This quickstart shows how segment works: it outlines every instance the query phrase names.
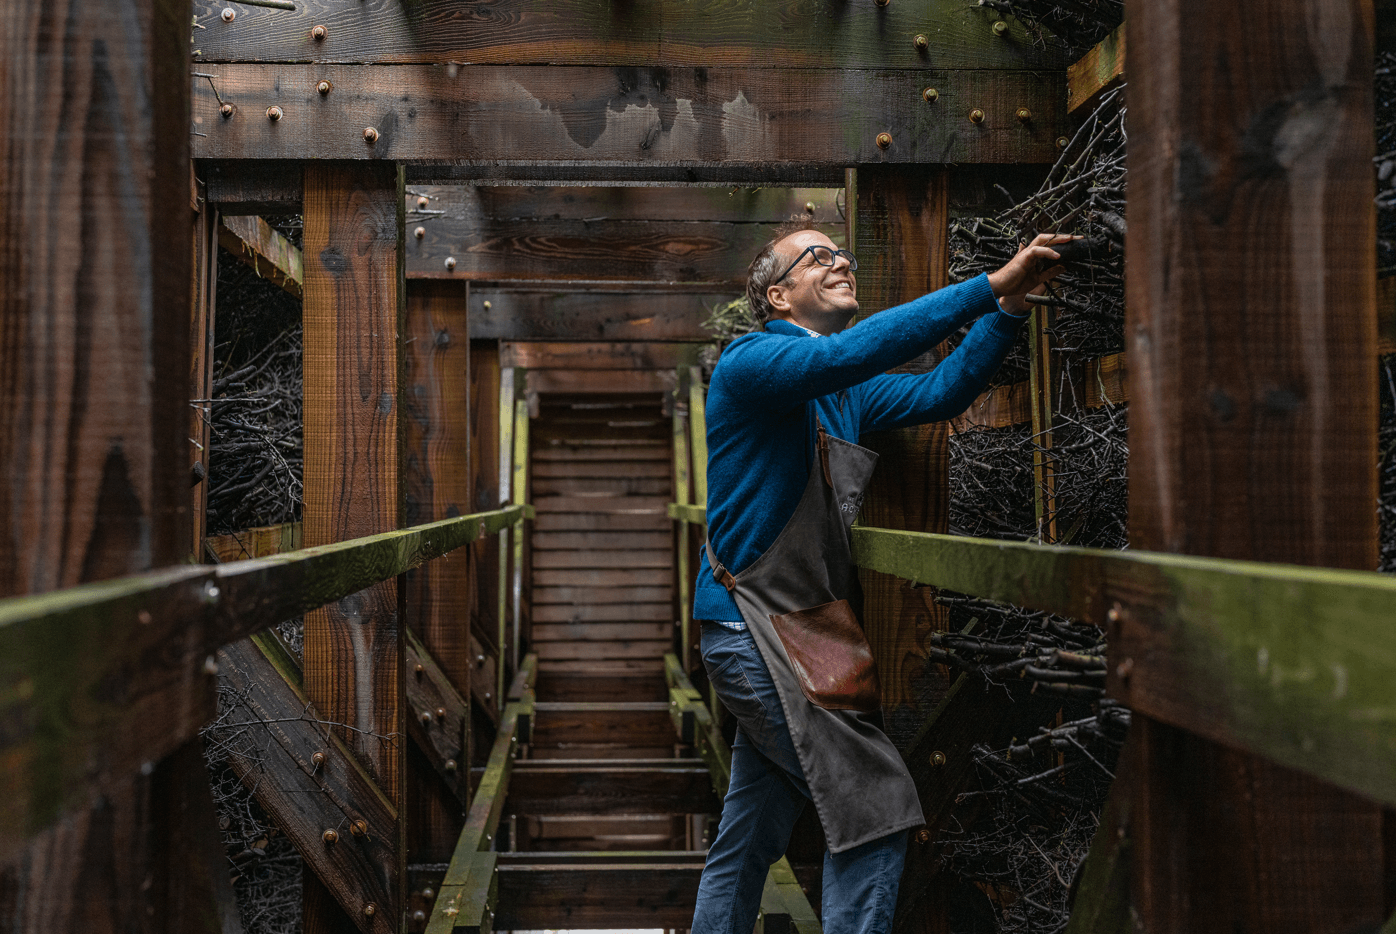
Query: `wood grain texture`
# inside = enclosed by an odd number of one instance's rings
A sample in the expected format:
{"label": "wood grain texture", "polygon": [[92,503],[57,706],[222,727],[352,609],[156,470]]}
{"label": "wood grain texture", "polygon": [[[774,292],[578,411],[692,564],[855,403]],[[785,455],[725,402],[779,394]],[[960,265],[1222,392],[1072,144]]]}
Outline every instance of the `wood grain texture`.
{"label": "wood grain texture", "polygon": [[[859,168],[856,193],[860,306],[865,314],[915,298],[948,284],[948,173],[942,169]],[[948,429],[943,422],[869,436],[861,442],[880,453],[879,467],[871,482],[860,514],[862,522],[871,526],[945,532],[948,525]],[[914,698],[910,683],[923,672],[925,653],[922,645],[932,631],[945,628],[945,611],[933,603],[933,592],[866,570],[861,573],[865,591],[864,622],[883,683],[883,706],[899,706]],[[928,372],[942,351],[936,350],[896,372]]]}
{"label": "wood grain texture", "polygon": [[[1126,333],[1131,375],[1130,544],[1152,550],[1351,568],[1375,567],[1375,397],[1370,364],[1375,333],[1371,108],[1372,10],[1365,2],[1313,3],[1299,1],[1250,4],[1244,14],[1223,4],[1127,3],[1128,44],[1136,50],[1130,71],[1131,131]],[[1149,930],[1262,931],[1278,927],[1335,932],[1383,923],[1380,814],[1376,806],[1309,778],[1141,718],[1140,781],[1134,799],[1134,900],[1139,919]],[[1264,44],[1242,41],[1236,28],[1268,37]]]}
{"label": "wood grain texture", "polygon": [[711,336],[700,326],[714,308],[739,294],[705,291],[694,293],[655,290],[616,292],[578,285],[575,290],[556,287],[533,290],[478,287],[472,289],[471,326],[475,338],[548,341],[571,340],[636,342],[657,341],[701,341]]}
{"label": "wood grain texture", "polygon": [[1122,24],[1090,50],[1087,54],[1067,68],[1067,99],[1070,112],[1075,112],[1093,102],[1101,91],[1115,84],[1124,74],[1126,51],[1126,30]]}
{"label": "wood grain texture", "polygon": [[[358,66],[225,64],[214,68],[220,96],[234,103],[235,113],[225,120],[207,79],[193,79],[194,113],[207,137],[194,137],[194,156],[206,159],[388,160],[491,171],[511,166],[608,166],[621,181],[627,171],[659,168],[673,181],[689,181],[686,170],[721,164],[791,172],[860,164],[935,162],[1053,162],[1056,157],[1055,139],[1065,131],[1064,73],[924,70],[916,72],[707,67],[675,69],[468,65],[456,70],[417,65]],[[927,84],[942,90],[934,106],[920,98]],[[977,126],[967,121],[970,110],[983,109],[987,118]],[[270,105],[281,106],[284,116],[273,122],[264,115]],[[1025,106],[1036,116],[1025,125],[1014,114]],[[893,140],[885,151],[875,141],[886,131]],[[365,142],[364,127],[377,129],[376,143]],[[316,86],[328,79],[335,89],[322,96]]]}
{"label": "wood grain texture", "polygon": [[[1064,68],[1069,60],[1059,42],[1041,46],[1012,16],[1007,36],[994,37],[990,24],[1001,16],[988,8],[967,8],[946,0],[914,4],[844,4],[835,0],[782,0],[757,7],[728,0],[676,1],[605,7],[568,0],[497,0],[465,11],[444,0],[402,6],[385,0],[315,0],[290,11],[239,7],[235,22],[221,22],[219,2],[196,0],[197,44],[204,61],[337,62],[473,62],[497,64],[620,64],[669,66],[768,65],[772,62],[818,68],[886,67],[919,71],[931,64],[947,68]],[[924,54],[910,40],[914,33],[925,33],[933,43]],[[317,23],[328,27],[324,40],[312,40],[310,30]]]}
{"label": "wood grain texture", "polygon": [[195,561],[202,561],[204,541],[207,529],[206,516],[210,438],[210,404],[213,374],[219,216],[217,207],[207,202],[205,183],[194,177],[195,215],[192,242],[192,305],[190,318],[189,419],[189,465],[191,473],[190,518],[191,533],[188,552]]}
{"label": "wood grain texture", "polygon": [[243,161],[227,162],[212,160],[198,163],[206,184],[208,200],[230,215],[250,215],[300,213],[303,205],[304,163],[297,158],[278,161],[262,161],[251,163]]}
{"label": "wood grain texture", "polygon": [[[305,501],[303,527],[307,547],[394,529],[401,523],[398,422],[402,292],[400,285],[401,192],[392,167],[311,165],[305,170],[304,393]],[[306,615],[304,649],[306,694],[328,720],[354,728],[336,730],[395,807],[401,807],[404,776],[403,634],[397,582],[390,579]],[[396,919],[402,895],[405,828],[397,821],[380,831],[398,863],[380,909],[382,918]]]}
{"label": "wood grain texture", "polygon": [[509,813],[533,815],[606,814],[718,813],[722,806],[713,794],[707,766],[678,762],[669,765],[650,763],[641,764],[586,765],[545,760],[540,763],[519,763],[512,776],[506,809]]}
{"label": "wood grain texture", "polygon": [[303,268],[301,250],[280,233],[271,227],[260,217],[249,215],[231,216],[221,216],[218,231],[218,244],[250,267],[260,276],[298,298],[302,297]]}
{"label": "wood grain texture", "polygon": [[501,360],[503,366],[518,366],[530,369],[574,369],[633,370],[654,369],[671,370],[696,355],[697,349],[692,344],[672,343],[571,342],[506,342],[501,344]]}

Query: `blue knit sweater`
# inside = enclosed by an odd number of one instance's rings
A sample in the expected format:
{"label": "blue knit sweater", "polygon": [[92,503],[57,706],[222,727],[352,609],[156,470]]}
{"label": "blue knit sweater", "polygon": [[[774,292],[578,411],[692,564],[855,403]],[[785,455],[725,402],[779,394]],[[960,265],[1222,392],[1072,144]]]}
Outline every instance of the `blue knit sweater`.
{"label": "blue knit sweater", "polygon": [[[986,275],[980,276],[873,315],[838,334],[814,337],[790,322],[773,319],[763,331],[743,336],[726,348],[711,378],[706,404],[708,452],[708,533],[718,558],[734,574],[741,572],[770,547],[793,514],[805,488],[814,455],[816,414],[833,436],[856,443],[863,433],[948,419],[960,414],[976,398],[1010,349],[1022,319],[999,311]],[[739,622],[742,616],[729,593],[712,577],[704,554],[699,561],[693,618]],[[888,375],[883,372],[928,351],[965,324],[981,316],[964,341],[931,372],[923,375]]]}

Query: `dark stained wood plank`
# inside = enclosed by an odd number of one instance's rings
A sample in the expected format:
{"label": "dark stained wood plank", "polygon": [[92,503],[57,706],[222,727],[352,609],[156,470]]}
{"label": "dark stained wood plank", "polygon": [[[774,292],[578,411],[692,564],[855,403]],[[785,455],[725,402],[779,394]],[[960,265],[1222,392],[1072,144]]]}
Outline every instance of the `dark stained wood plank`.
{"label": "dark stained wood plank", "polygon": [[299,213],[303,205],[303,178],[304,164],[298,157],[280,161],[206,161],[199,163],[206,182],[208,199],[222,211],[231,214],[276,214]]}
{"label": "dark stained wood plank", "polygon": [[530,369],[670,370],[696,359],[697,347],[690,343],[558,342],[503,342],[501,346],[501,365],[524,367]]}
{"label": "dark stained wood plank", "polygon": [[538,552],[533,555],[533,565],[535,569],[582,569],[615,567],[625,569],[648,568],[672,568],[672,556],[669,552],[641,551],[610,551],[603,554],[584,554],[573,551]]}
{"label": "dark stained wood plank", "polygon": [[[583,477],[579,478],[544,478],[537,481],[534,488],[538,496],[558,495],[565,496],[585,495],[603,493],[620,496],[639,495],[664,495],[672,492],[672,480],[668,478],[644,477],[625,478],[621,477]],[[553,547],[545,544],[539,547]]]}
{"label": "dark stained wood plank", "polygon": [[213,374],[219,216],[217,208],[207,201],[205,184],[195,177],[194,184],[196,214],[193,231],[192,308],[190,319],[190,358],[189,464],[193,486],[190,500],[191,532],[189,553],[197,563],[203,561],[203,547],[207,529],[207,507],[209,455],[211,430],[210,412]]}
{"label": "dark stained wood plank", "polygon": [[[468,805],[466,743],[469,721],[467,703],[428,650],[413,632],[409,631],[406,638],[405,679],[406,718],[409,734],[439,779],[452,793],[459,805]],[[431,827],[426,834],[418,837],[418,854],[437,843],[438,828]],[[462,808],[452,807],[452,816],[457,817],[455,831],[458,838],[463,820]],[[452,837],[447,855],[456,841]]]}
{"label": "dark stained wood plank", "polygon": [[[243,719],[263,722],[248,729],[245,754],[228,756],[230,765],[294,845],[347,918],[364,934],[385,934],[396,929],[389,911],[401,871],[396,843],[397,810],[298,687],[285,679],[293,660],[281,654],[274,661],[249,640],[226,647],[218,653],[222,672],[239,693]],[[364,820],[366,833],[354,834],[352,824]],[[334,842],[326,842],[326,831],[334,831]],[[376,908],[371,915],[363,911],[370,902]]]}
{"label": "dark stained wood plank", "polygon": [[[469,65],[452,71],[435,65],[380,66],[224,64],[214,68],[220,97],[235,104],[231,118],[219,116],[220,103],[206,79],[193,79],[194,116],[207,136],[192,139],[195,157],[213,159],[395,160],[402,162],[450,164],[466,172],[545,164],[607,166],[619,181],[633,168],[679,181],[691,181],[693,171],[718,162],[772,175],[859,164],[904,164],[920,162],[1054,162],[1057,139],[1065,130],[1065,72],[925,69],[917,72],[709,67],[668,70],[598,67]],[[920,97],[928,84],[941,91],[937,103],[927,105]],[[283,117],[273,122],[264,114],[270,106],[282,107]],[[974,108],[987,116],[978,126],[967,119]],[[1015,114],[1024,106],[1035,115],[1025,124]],[[334,89],[322,96],[316,88],[327,79]],[[884,132],[892,138],[884,150],[876,140]],[[377,131],[373,143],[365,140],[366,126]]]}
{"label": "dark stained wood plank", "polygon": [[[402,300],[398,262],[401,204],[399,181],[391,166],[314,166],[305,169],[304,251],[305,493],[303,536],[308,547],[399,528],[401,522],[398,410]],[[354,728],[337,731],[396,809],[402,804],[405,762],[400,738],[405,735],[402,671],[403,633],[397,580],[387,580],[305,616],[305,692],[328,720]],[[405,827],[397,820],[379,830],[395,861],[377,914],[392,920],[398,915],[404,881]]]}
{"label": "dark stained wood plank", "polygon": [[656,603],[669,600],[672,589],[666,585],[649,587],[534,587],[534,605],[552,604],[597,603],[625,603],[648,602]]}
{"label": "dark stained wood plank", "polygon": [[[835,226],[839,235],[843,236],[842,191],[834,188],[721,188],[703,187],[669,188],[539,185],[477,187],[480,211],[491,219],[547,221],[561,219],[594,221],[611,220],[737,222],[755,224],[778,224],[797,214],[810,216],[817,224]],[[430,210],[451,210],[451,204],[469,198],[458,186],[413,186],[409,194],[409,209],[417,207],[412,195],[428,197]]]}
{"label": "dark stained wood plank", "polygon": [[545,673],[540,672],[538,683],[538,697],[550,701],[655,701],[667,697],[667,689],[662,675],[651,666],[648,672],[631,672],[618,675],[609,672],[593,675],[552,671]]}
{"label": "dark stained wood plank", "polygon": [[673,388],[675,377],[673,371],[661,370],[606,370],[585,369],[581,370],[539,370],[529,371],[524,382],[529,392],[545,394],[550,393],[617,393],[654,394],[666,392]]}
{"label": "dark stained wood plank", "polygon": [[652,665],[672,648],[672,639],[667,638],[661,641],[622,642],[618,641],[594,642],[579,642],[571,644],[562,644],[550,642],[541,642],[534,646],[540,657],[540,663],[558,661],[594,664],[598,660],[625,660],[646,659]]}
{"label": "dark stained wood plank", "polygon": [[[609,659],[604,661],[567,659],[557,660],[539,660],[540,677],[543,673],[570,676],[581,676],[589,678],[610,678],[651,677],[658,667],[657,663],[651,659]],[[578,757],[587,757],[582,753],[578,753]],[[672,750],[667,754],[672,755]]]}
{"label": "dark stained wood plank", "polygon": [[550,513],[581,513],[635,515],[666,515],[668,497],[617,496],[606,495],[602,496],[548,496],[535,499],[534,504],[539,514]]}
{"label": "dark stained wood plank", "polygon": [[629,745],[639,747],[657,747],[673,744],[677,738],[669,717],[668,702],[635,703],[592,702],[538,702],[532,745],[534,749],[549,747],[557,748],[576,743]]}
{"label": "dark stained wood plank", "polygon": [[634,622],[612,623],[581,622],[554,624],[534,624],[533,635],[535,643],[554,641],[569,642],[594,641],[662,640],[671,637],[673,628],[670,622]]}
{"label": "dark stained wood plank", "polygon": [[[1131,126],[1126,338],[1131,372],[1130,538],[1134,548],[1366,570],[1375,566],[1375,407],[1370,362],[1374,347],[1371,136],[1372,9],[1360,3],[1333,4],[1320,20],[1295,19],[1295,4],[1252,5],[1244,13],[1245,28],[1268,36],[1262,45],[1238,41],[1232,30],[1242,17],[1226,4],[1177,5],[1128,2]],[[1380,810],[1373,804],[1310,778],[1142,717],[1135,717],[1137,786],[1131,803],[1135,915],[1146,929],[1262,931],[1283,927],[1332,932],[1379,926],[1384,920]],[[1142,674],[1149,646],[1126,624],[1111,640],[1112,658],[1138,658]],[[1207,87],[1227,88],[1212,107],[1186,106]],[[1128,696],[1134,687],[1115,673],[1110,690]]]}
{"label": "dark stained wood plank", "polygon": [[582,532],[535,532],[532,536],[533,547],[541,551],[558,550],[581,550],[586,549],[605,550],[649,548],[666,551],[672,545],[670,532],[625,531],[619,532],[586,531]]}
{"label": "dark stained wood plank", "polygon": [[581,340],[652,341],[661,340],[700,341],[710,336],[700,325],[714,307],[736,297],[737,293],[640,290],[621,292],[579,291],[540,287],[534,290],[485,288],[472,289],[471,326],[475,337],[508,340]]}
{"label": "dark stained wood plank", "polygon": [[692,920],[701,865],[653,863],[642,866],[621,865],[615,868],[512,865],[500,867],[500,906],[496,920],[503,930],[541,929],[552,923],[570,929],[624,927],[632,924],[658,928],[678,928]]}
{"label": "dark stained wood plank", "polygon": [[581,570],[554,570],[544,569],[536,570],[534,580],[537,587],[568,586],[591,587],[644,586],[656,586],[669,583],[669,576],[664,570],[620,568],[612,568]]}
{"label": "dark stained wood plank", "polygon": [[591,460],[575,462],[539,462],[532,465],[534,481],[552,478],[604,478],[627,477],[650,478],[670,478],[672,473],[671,466],[659,460],[638,463],[630,460],[600,461]]}
{"label": "dark stained wood plank", "polygon": [[537,622],[549,622],[556,623],[595,620],[610,621],[614,620],[645,621],[668,620],[672,619],[672,609],[667,601],[659,604],[634,604],[630,603],[589,605],[545,605],[535,607],[534,618]]}
{"label": "dark stained wood plank", "polygon": [[661,766],[651,762],[643,764],[585,765],[578,762],[519,763],[511,779],[505,813],[524,815],[687,813],[717,813],[722,806],[713,793],[708,769],[703,763],[676,761]]}
{"label": "dark stained wood plank", "polygon": [[[581,513],[556,513],[548,512],[539,514],[534,521],[534,528],[538,531],[613,531],[633,530],[656,532],[665,531],[671,524],[667,517],[656,514],[628,515],[612,515]],[[540,465],[535,462],[535,469]]]}
{"label": "dark stained wood plank", "polygon": [[[834,0],[805,3],[789,0],[754,7],[724,0],[690,3],[674,0],[644,6],[600,8],[567,0],[506,0],[467,16],[444,0],[404,7],[384,0],[317,0],[290,11],[240,7],[233,23],[221,22],[219,2],[196,0],[200,57],[207,61],[456,62],[689,66],[790,64],[822,68],[884,67],[924,70],[930,62],[945,68],[997,67],[1063,69],[1068,60],[1059,42],[1043,47],[1011,16],[1008,35],[994,36],[990,26],[1001,15],[987,8],[964,10],[952,4],[845,5]],[[923,53],[911,42],[914,33],[925,33],[933,44]],[[319,23],[328,27],[324,39],[313,40],[310,29]]]}
{"label": "dark stained wood plank", "polygon": [[668,461],[672,458],[668,443],[656,441],[641,441],[633,444],[609,447],[603,444],[587,445],[571,445],[563,444],[535,449],[532,454],[534,462],[555,461],[567,462],[587,460],[614,461]]}

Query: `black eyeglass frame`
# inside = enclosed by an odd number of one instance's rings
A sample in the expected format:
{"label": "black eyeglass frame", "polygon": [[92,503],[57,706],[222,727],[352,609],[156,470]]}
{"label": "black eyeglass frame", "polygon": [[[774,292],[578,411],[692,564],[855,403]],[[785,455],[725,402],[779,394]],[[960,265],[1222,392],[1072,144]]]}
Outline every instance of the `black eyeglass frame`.
{"label": "black eyeglass frame", "polygon": [[[852,252],[844,249],[831,250],[828,246],[821,244],[812,244],[800,252],[792,263],[771,284],[777,284],[785,279],[804,257],[806,253],[810,254],[815,263],[822,266],[832,267],[836,263],[839,256],[847,256],[850,271],[856,271],[858,267],[857,259]],[[826,263],[820,261],[817,250],[822,250],[830,252],[830,261]]]}

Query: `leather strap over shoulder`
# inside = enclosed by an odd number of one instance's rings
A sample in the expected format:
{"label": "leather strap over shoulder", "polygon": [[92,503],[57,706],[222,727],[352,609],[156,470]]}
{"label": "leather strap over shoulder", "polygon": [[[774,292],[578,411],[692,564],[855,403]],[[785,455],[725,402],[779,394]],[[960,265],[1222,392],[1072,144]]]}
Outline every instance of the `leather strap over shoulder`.
{"label": "leather strap over shoulder", "polygon": [[705,549],[712,571],[713,576],[729,593],[735,589],[735,580],[733,576],[717,558],[710,542],[705,542]]}
{"label": "leather strap over shoulder", "polygon": [[832,490],[833,487],[829,459],[829,453],[830,445],[829,436],[820,419],[816,415],[817,435],[817,449],[821,464],[823,476],[826,483]]}

